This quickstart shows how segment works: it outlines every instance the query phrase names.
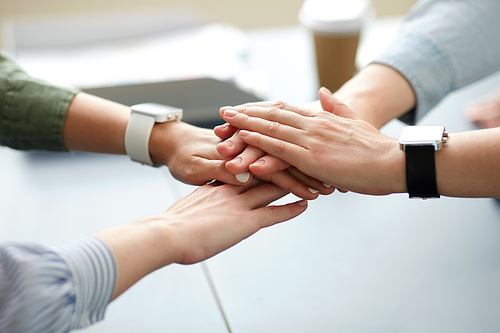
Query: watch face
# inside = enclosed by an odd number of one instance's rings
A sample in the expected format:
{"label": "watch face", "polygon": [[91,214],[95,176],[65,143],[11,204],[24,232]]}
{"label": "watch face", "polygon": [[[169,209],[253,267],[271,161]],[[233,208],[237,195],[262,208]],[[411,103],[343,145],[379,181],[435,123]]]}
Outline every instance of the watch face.
{"label": "watch face", "polygon": [[140,104],[134,105],[131,108],[133,113],[141,114],[155,118],[155,122],[161,123],[169,121],[179,120],[182,119],[183,111],[182,109],[176,107],[170,106],[154,103],[144,103]]}
{"label": "watch face", "polygon": [[400,142],[402,141],[406,144],[431,143],[441,141],[443,137],[443,133],[445,132],[445,126],[408,126],[403,129],[400,138]]}
{"label": "watch face", "polygon": [[143,104],[138,104],[131,107],[134,112],[146,115],[155,116],[165,114],[179,108],[155,103],[141,103]]}
{"label": "watch face", "polygon": [[445,126],[408,126],[403,129],[400,137],[399,142],[403,149],[407,145],[433,145],[438,151],[441,147],[441,145],[444,141],[443,137],[445,136]]}

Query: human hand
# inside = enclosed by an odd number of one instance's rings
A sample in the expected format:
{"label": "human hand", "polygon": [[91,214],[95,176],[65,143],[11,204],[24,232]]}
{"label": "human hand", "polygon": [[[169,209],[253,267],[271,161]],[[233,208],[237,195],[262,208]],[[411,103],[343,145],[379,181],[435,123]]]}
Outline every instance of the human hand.
{"label": "human hand", "polygon": [[361,119],[344,104],[339,101],[326,89],[321,89],[319,95],[323,111],[313,110],[278,102],[273,107],[251,106],[243,106],[224,110],[221,115],[230,125],[243,129],[239,134],[241,139],[246,143],[259,148],[289,163],[307,175],[345,190],[368,194],[386,194],[406,191],[404,160],[404,154],[400,151],[398,141],[383,135],[374,127]]}
{"label": "human hand", "polygon": [[173,204],[167,211],[159,215],[143,219],[97,232],[94,236],[106,243],[114,253],[118,271],[116,284],[112,299],[116,298],[141,278],[157,269],[173,263],[192,264],[205,260],[229,248],[263,228],[288,220],[304,212],[307,207],[307,201],[303,200],[283,205],[269,206],[272,202],[288,194],[288,192],[271,183],[254,180],[249,185],[235,186],[218,182],[200,187],[189,195]]}
{"label": "human hand", "polygon": [[216,149],[216,145],[222,141],[215,136],[211,130],[201,128],[182,122],[169,122],[162,124],[156,124],[152,132],[150,142],[150,148],[151,156],[154,162],[167,165],[172,175],[177,179],[185,183],[196,185],[203,185],[213,180],[217,180],[226,183],[236,185],[248,184],[251,180],[251,175],[248,173],[241,175],[235,175],[231,173],[225,168],[225,164],[228,159],[220,155]]}
{"label": "human hand", "polygon": [[227,170],[234,174],[238,174],[249,171],[260,179],[272,182],[300,197],[311,200],[317,197],[317,192],[324,195],[332,193],[335,189],[331,184],[324,183],[306,175],[282,160],[267,153],[256,147],[250,146],[243,142],[239,136],[238,129],[228,124],[215,127],[214,132],[217,136],[225,141],[217,145],[217,151],[226,158],[230,159],[226,164]]}
{"label": "human hand", "polygon": [[[156,124],[152,132],[150,142],[150,151],[152,159],[155,163],[165,164],[176,179],[189,184],[202,185],[214,180],[220,181],[228,184],[239,185],[247,184],[252,180],[252,176],[248,169],[236,174],[231,173],[226,169],[225,165],[228,160],[219,154],[216,149],[216,145],[222,141],[210,130],[200,128],[181,122],[170,122],[162,124]],[[273,174],[260,177],[263,181],[270,181],[302,198],[309,200],[315,199],[318,195],[317,187],[323,193],[331,193],[333,189],[325,188],[323,184],[305,175],[300,175],[296,170],[285,170]]]}
{"label": "human hand", "polygon": [[[233,174],[237,174],[246,170],[252,165],[253,169],[249,171],[258,176],[264,176],[279,171],[287,169],[291,165],[280,159],[268,154],[262,150],[256,147],[250,146],[241,140],[239,136],[239,129],[226,123],[214,128],[214,133],[224,141],[217,145],[217,150],[223,157],[232,159],[226,162],[226,168]],[[271,104],[271,102],[248,103],[243,106],[252,105],[260,105],[262,106]],[[221,108],[221,113],[227,108]]]}
{"label": "human hand", "polygon": [[172,236],[170,244],[176,249],[175,262],[182,264],[190,264],[202,261],[232,246],[261,229],[292,218],[305,211],[308,202],[304,200],[289,204],[277,206],[269,206],[270,203],[288,194],[288,192],[273,184],[255,180],[250,185],[242,186],[221,185],[217,183],[203,186],[185,198],[180,200],[170,207],[161,217],[165,219],[166,226]]}

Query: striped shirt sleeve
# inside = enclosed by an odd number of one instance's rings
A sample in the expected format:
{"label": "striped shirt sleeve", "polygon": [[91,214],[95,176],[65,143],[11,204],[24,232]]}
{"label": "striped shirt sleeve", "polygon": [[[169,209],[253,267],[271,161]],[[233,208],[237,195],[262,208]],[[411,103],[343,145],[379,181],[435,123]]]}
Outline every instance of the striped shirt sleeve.
{"label": "striped shirt sleeve", "polygon": [[111,250],[99,239],[92,237],[87,237],[64,246],[50,248],[35,244],[7,243],[0,246],[0,332],[67,332],[73,329],[85,327],[103,319],[106,307],[111,299],[114,290],[116,279],[116,264]]}

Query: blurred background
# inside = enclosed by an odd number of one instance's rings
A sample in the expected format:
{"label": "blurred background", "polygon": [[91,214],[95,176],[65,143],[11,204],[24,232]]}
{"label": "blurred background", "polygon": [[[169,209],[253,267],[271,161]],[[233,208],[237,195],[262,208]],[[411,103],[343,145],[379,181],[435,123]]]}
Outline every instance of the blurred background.
{"label": "blurred background", "polygon": [[[276,0],[272,1],[266,0],[240,1],[230,0],[147,0],[89,0],[85,1],[77,0],[1,0],[0,5],[0,19],[6,17],[29,14],[44,14],[84,12],[123,9],[141,9],[151,7],[191,7],[203,14],[210,20],[227,22],[242,29],[287,25],[298,23],[297,14],[303,0]],[[378,16],[401,15],[406,13],[417,0],[372,0]]]}
{"label": "blurred background", "polygon": [[[256,0],[250,1],[218,0],[78,0],[0,0],[0,52],[12,58],[31,75],[59,84],[77,87],[95,95],[128,105],[148,101],[178,106],[184,109],[185,121],[204,127],[211,127],[221,121],[217,111],[221,105],[235,105],[250,101],[283,99],[298,105],[315,100],[319,84],[334,90],[329,84],[318,82],[313,38],[299,23],[299,12],[305,0]],[[378,24],[367,30],[365,42],[360,45],[356,59],[358,69],[362,67],[387,45],[395,33],[398,24],[417,0],[371,0]],[[340,85],[355,72],[354,64],[345,79],[337,72],[329,76],[341,79]],[[345,7],[343,1],[336,1],[340,9]],[[337,67],[344,67],[342,62],[335,60]],[[297,82],[295,90],[289,81]]]}

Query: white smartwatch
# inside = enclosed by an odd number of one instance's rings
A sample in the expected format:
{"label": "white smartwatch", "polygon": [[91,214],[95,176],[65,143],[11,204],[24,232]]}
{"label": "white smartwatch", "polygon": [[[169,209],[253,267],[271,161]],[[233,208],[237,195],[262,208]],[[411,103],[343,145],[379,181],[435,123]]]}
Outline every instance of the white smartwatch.
{"label": "white smartwatch", "polygon": [[152,166],[155,166],[151,159],[149,151],[149,141],[152,129],[155,123],[162,123],[172,121],[176,121],[182,119],[183,111],[181,108],[153,103],[143,103],[131,106],[131,116],[128,123],[125,134],[125,149],[128,156],[134,161]]}

